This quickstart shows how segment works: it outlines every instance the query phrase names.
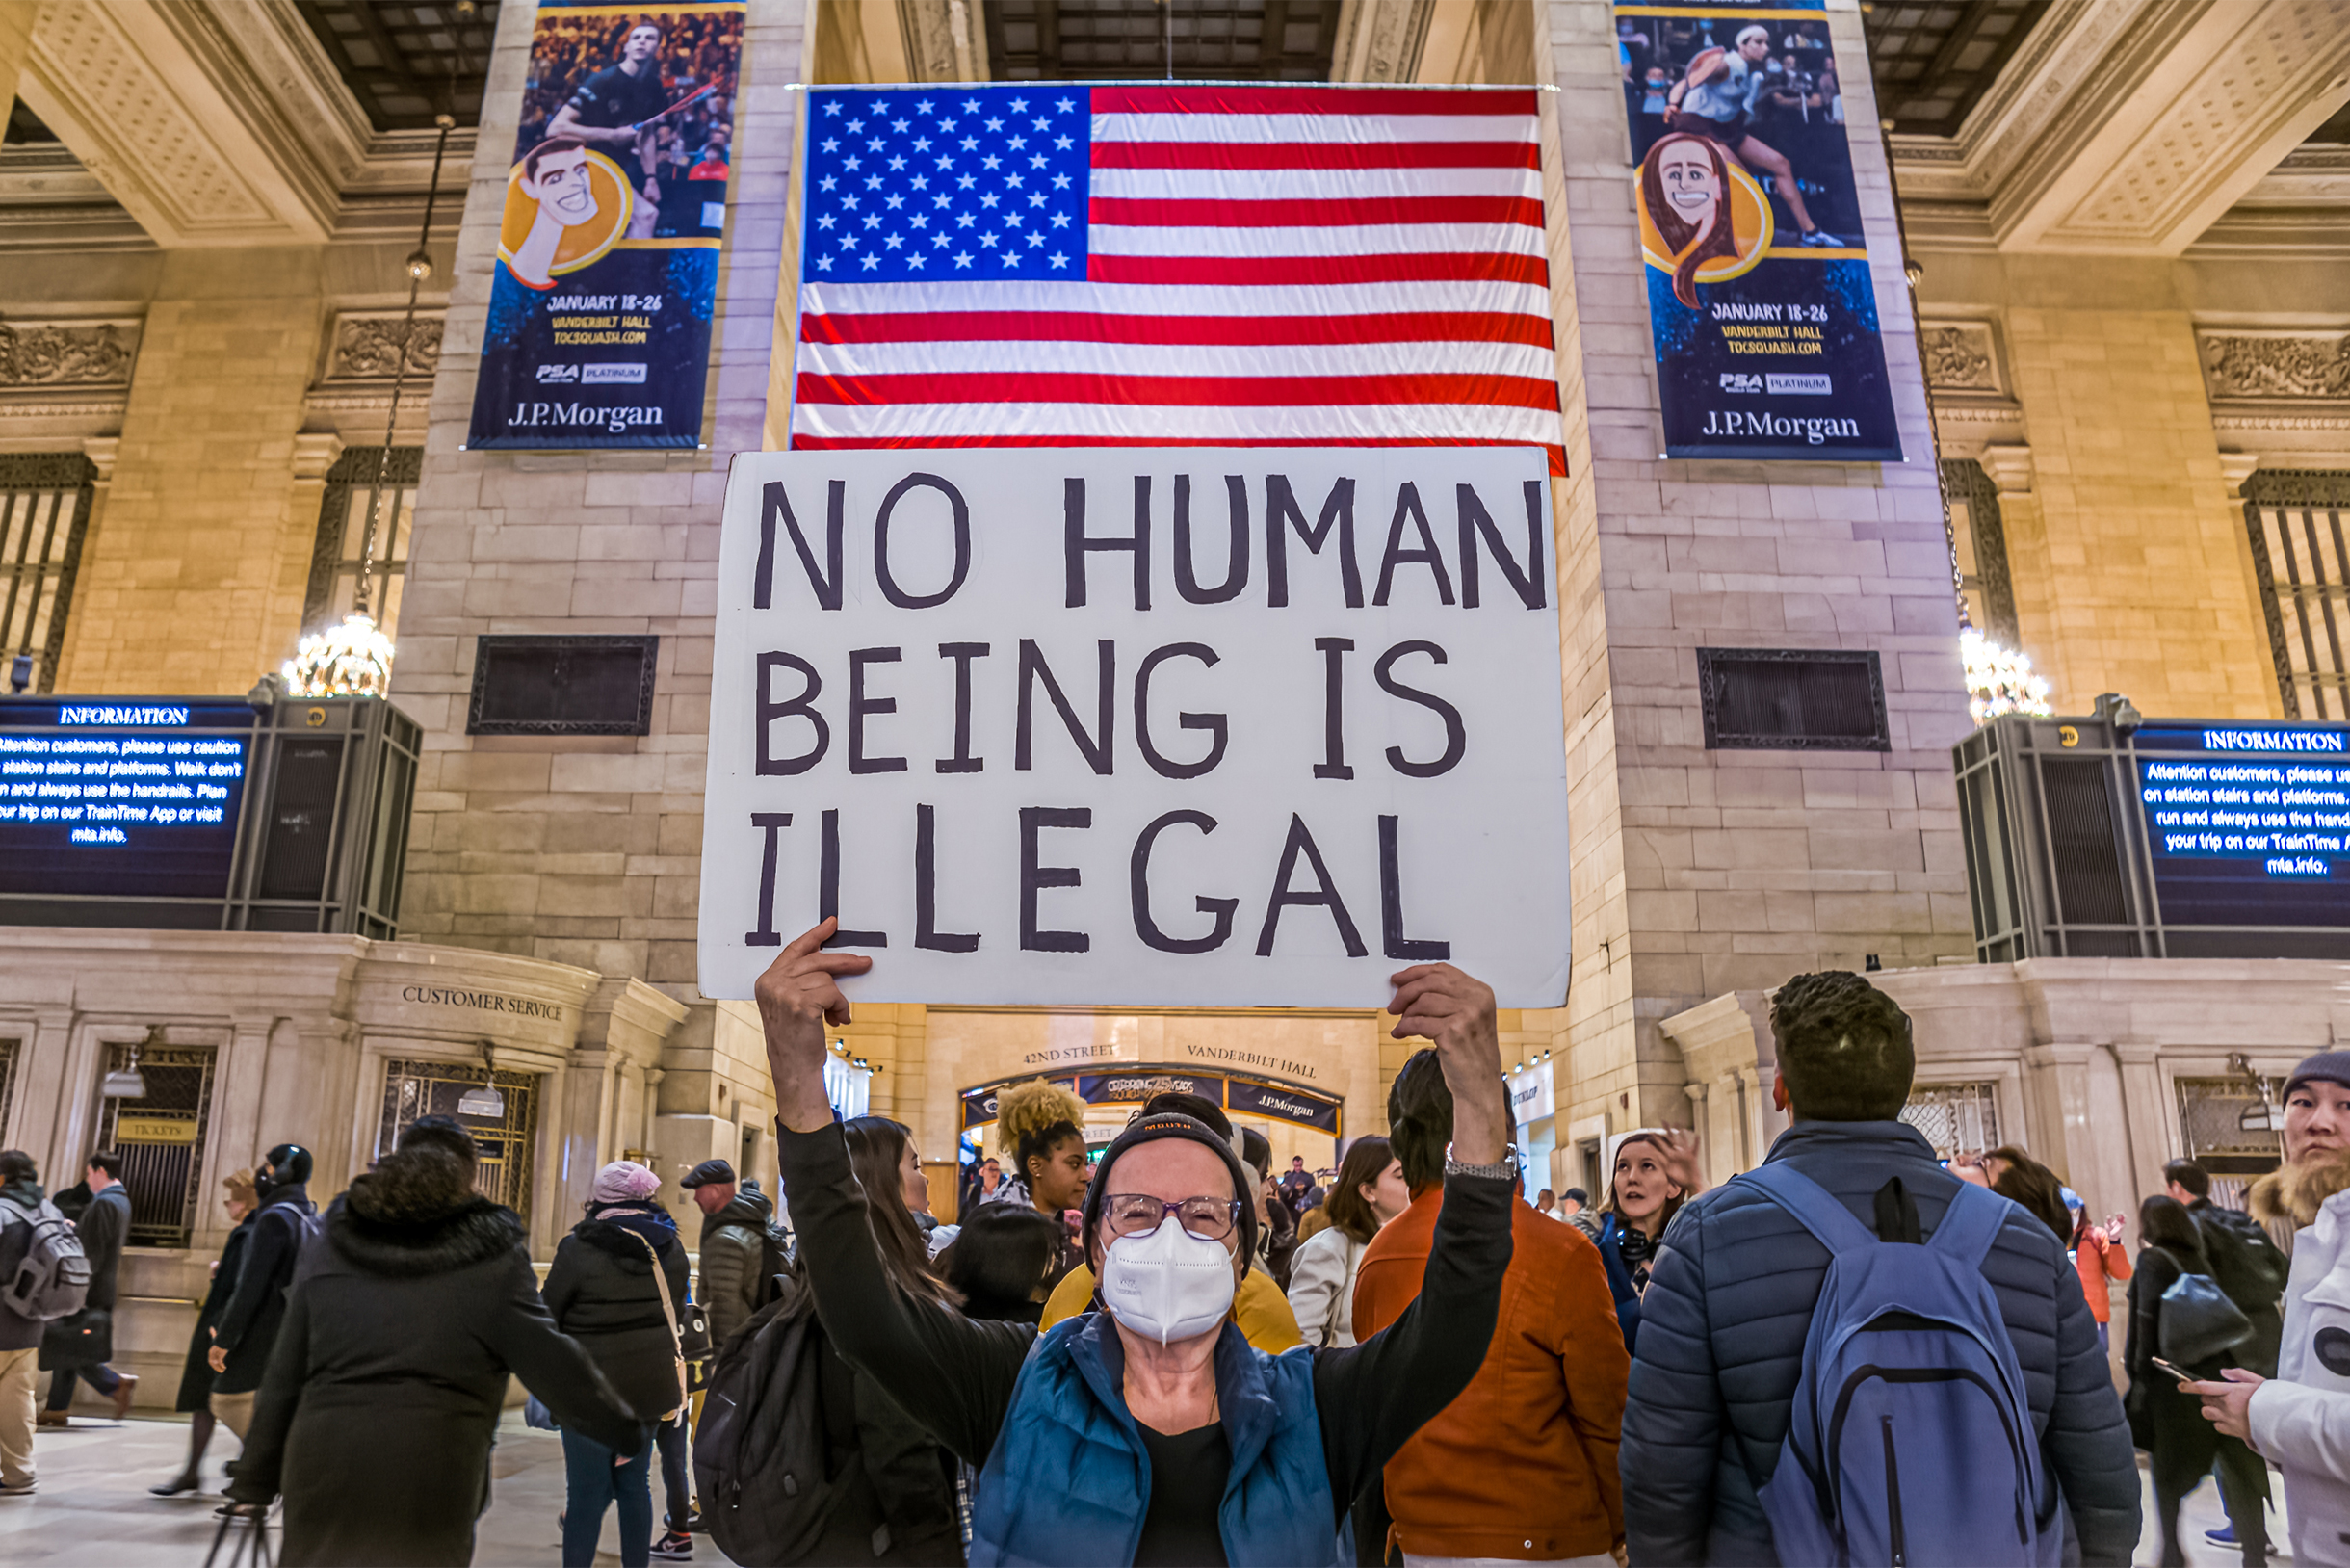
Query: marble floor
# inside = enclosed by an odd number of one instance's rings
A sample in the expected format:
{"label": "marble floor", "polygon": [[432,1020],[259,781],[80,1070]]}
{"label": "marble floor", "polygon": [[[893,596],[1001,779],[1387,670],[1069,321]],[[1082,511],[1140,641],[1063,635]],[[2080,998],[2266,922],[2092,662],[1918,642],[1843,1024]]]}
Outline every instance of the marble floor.
{"label": "marble floor", "polygon": [[[15,1568],[69,1564],[76,1568],[199,1568],[216,1536],[217,1492],[157,1500],[145,1488],[177,1473],[187,1443],[186,1418],[136,1419],[122,1423],[80,1414],[66,1430],[42,1429],[36,1437],[37,1493],[0,1499],[0,1560]],[[503,1425],[493,1462],[493,1503],[478,1533],[475,1562],[481,1568],[553,1568],[560,1560],[559,1515],[563,1506],[564,1476],[560,1438],[529,1429],[514,1411]],[[236,1442],[224,1428],[217,1432],[204,1469],[208,1488],[220,1486],[222,1462],[235,1455]],[[597,1564],[618,1564],[616,1524],[609,1514]],[[695,1536],[694,1562],[722,1565],[726,1560],[704,1536]]]}
{"label": "marble floor", "polygon": [[[37,1437],[38,1492],[26,1498],[0,1498],[0,1560],[17,1568],[50,1564],[116,1568],[198,1568],[215,1538],[217,1495],[151,1498],[145,1488],[175,1472],[187,1443],[185,1419],[136,1419],[123,1423],[79,1415],[66,1431],[43,1430]],[[564,1486],[560,1439],[523,1426],[518,1412],[508,1416],[494,1460],[495,1493],[479,1535],[475,1562],[481,1568],[554,1568],[561,1558],[556,1519],[562,1505]],[[2240,1561],[2234,1552],[2205,1541],[2203,1531],[2225,1523],[2215,1483],[2207,1483],[2187,1500],[2181,1514],[2188,1561],[2197,1568],[2226,1568]],[[206,1468],[207,1483],[217,1485],[222,1461],[233,1455],[235,1444],[224,1429],[218,1434]],[[2135,1560],[2145,1566],[2159,1562],[2149,1485],[2146,1500],[2148,1525]],[[617,1564],[616,1526],[608,1518],[598,1564]],[[694,1537],[695,1562],[719,1565],[726,1561],[705,1535]],[[2272,1529],[2281,1543],[2285,1528],[2281,1514],[2272,1517]],[[2275,1560],[2290,1561],[2281,1546]]]}

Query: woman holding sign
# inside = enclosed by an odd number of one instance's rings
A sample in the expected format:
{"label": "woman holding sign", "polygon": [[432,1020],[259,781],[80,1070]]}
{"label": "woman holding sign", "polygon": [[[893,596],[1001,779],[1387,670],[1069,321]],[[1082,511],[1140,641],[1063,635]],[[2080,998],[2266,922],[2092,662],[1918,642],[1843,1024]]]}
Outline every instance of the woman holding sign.
{"label": "woman holding sign", "polygon": [[1084,1244],[1108,1310],[1075,1317],[1043,1335],[1023,1322],[976,1322],[892,1286],[885,1271],[822,1085],[828,1026],[849,1021],[837,977],[864,974],[872,958],[821,948],[835,925],[829,920],[787,946],[755,987],[779,1103],[779,1151],[807,1278],[834,1346],[980,1475],[973,1511],[973,1564],[1249,1561],[1336,1564],[1338,1529],[1352,1500],[1410,1435],[1469,1385],[1492,1338],[1510,1247],[1511,1162],[1492,990],[1448,964],[1413,966],[1395,975],[1396,1036],[1434,1039],[1457,1108],[1443,1207],[1421,1294],[1392,1326],[1359,1346],[1271,1357],[1250,1347],[1230,1317],[1235,1291],[1254,1253],[1253,1183],[1227,1144],[1188,1115],[1142,1116],[1106,1151],[1086,1200]]}

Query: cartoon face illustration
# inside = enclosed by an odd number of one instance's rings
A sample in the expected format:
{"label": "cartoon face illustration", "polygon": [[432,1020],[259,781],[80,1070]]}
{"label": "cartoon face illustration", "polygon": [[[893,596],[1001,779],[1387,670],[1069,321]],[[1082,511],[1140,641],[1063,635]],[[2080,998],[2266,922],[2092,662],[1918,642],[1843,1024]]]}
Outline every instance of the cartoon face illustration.
{"label": "cartoon face illustration", "polygon": [[1711,161],[1699,144],[1683,141],[1664,149],[1658,168],[1666,200],[1682,221],[1695,227],[1708,222],[1724,196]]}
{"label": "cartoon face illustration", "polygon": [[525,188],[567,226],[576,226],[595,219],[599,209],[590,180],[587,154],[584,148],[550,154],[539,162],[535,178],[526,173],[522,183]]}

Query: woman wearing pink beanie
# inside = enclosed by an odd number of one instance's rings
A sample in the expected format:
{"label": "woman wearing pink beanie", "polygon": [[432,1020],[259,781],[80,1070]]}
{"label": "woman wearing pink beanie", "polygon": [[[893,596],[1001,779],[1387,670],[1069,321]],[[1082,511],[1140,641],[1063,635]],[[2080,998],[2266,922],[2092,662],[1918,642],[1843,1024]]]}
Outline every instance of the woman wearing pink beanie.
{"label": "woman wearing pink beanie", "polygon": [[[639,1419],[654,1425],[669,1509],[668,1529],[662,1539],[663,1556],[671,1560],[692,1549],[684,1531],[688,1507],[681,1363],[673,1325],[689,1298],[688,1261],[673,1221],[653,1199],[661,1178],[643,1164],[617,1160],[596,1172],[585,1217],[560,1244],[541,1294],[559,1327],[576,1339]],[[635,1458],[615,1465],[615,1451],[566,1428],[562,1434],[568,1488],[561,1560],[566,1568],[589,1568],[608,1505],[617,1505],[623,1568],[647,1568],[652,1549],[651,1447]]]}

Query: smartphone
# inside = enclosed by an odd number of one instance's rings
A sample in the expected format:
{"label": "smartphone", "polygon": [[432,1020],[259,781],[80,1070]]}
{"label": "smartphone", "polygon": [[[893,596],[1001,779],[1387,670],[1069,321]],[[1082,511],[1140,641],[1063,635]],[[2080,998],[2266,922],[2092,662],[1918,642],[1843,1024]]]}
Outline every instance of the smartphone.
{"label": "smartphone", "polygon": [[2200,1379],[2182,1371],[2160,1357],[2152,1357],[2153,1365],[2182,1384],[2199,1381]]}

